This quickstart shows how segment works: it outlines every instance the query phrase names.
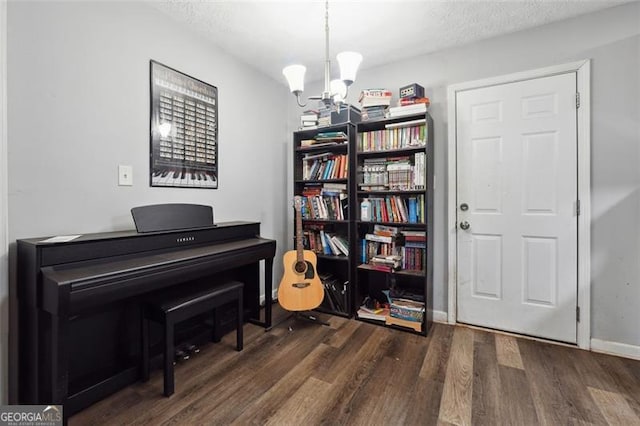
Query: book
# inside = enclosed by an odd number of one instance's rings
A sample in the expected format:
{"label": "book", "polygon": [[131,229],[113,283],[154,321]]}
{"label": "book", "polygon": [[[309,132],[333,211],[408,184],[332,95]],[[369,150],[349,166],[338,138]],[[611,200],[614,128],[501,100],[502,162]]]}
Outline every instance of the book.
{"label": "book", "polygon": [[417,198],[411,197],[413,198],[409,198],[408,203],[408,219],[409,223],[417,223]]}
{"label": "book", "polygon": [[359,309],[357,313],[358,317],[360,318],[378,321],[384,322],[389,315],[389,308],[385,308],[379,309],[374,310],[367,308],[363,304]]}
{"label": "book", "polygon": [[378,235],[387,236],[395,236],[399,233],[399,228],[397,227],[385,225],[377,224],[375,225],[374,226],[374,234]]}
{"label": "book", "polygon": [[348,137],[345,132],[321,132],[316,135],[315,139],[318,141],[333,140],[345,141],[349,138]]}
{"label": "book", "polygon": [[430,105],[430,101],[428,97],[403,97],[405,98],[400,98],[398,102],[398,106],[403,106],[417,104],[423,103],[424,104],[428,107]]}
{"label": "book", "polygon": [[385,318],[385,325],[394,325],[409,328],[414,330],[418,332],[422,332],[422,322],[410,321],[390,316]]}
{"label": "book", "polygon": [[326,239],[327,245],[330,249],[330,254],[337,256],[338,256],[342,253],[336,244],[334,238],[332,237],[327,233],[324,234],[324,235]]}
{"label": "book", "polygon": [[393,237],[373,234],[366,234],[365,237],[366,240],[379,242],[386,243],[392,243],[393,241]]}
{"label": "book", "polygon": [[421,113],[426,113],[427,109],[426,104],[422,103],[412,104],[403,106],[393,107],[389,108],[388,113],[390,117],[398,117],[407,115],[411,115]]}
{"label": "book", "polygon": [[391,102],[392,94],[391,90],[385,89],[365,89],[361,91],[359,98],[359,102],[362,108],[370,107],[375,106],[389,106]]}
{"label": "book", "polygon": [[337,236],[332,236],[331,239],[335,245],[345,256],[349,256],[349,253],[348,244],[347,240],[341,237]]}

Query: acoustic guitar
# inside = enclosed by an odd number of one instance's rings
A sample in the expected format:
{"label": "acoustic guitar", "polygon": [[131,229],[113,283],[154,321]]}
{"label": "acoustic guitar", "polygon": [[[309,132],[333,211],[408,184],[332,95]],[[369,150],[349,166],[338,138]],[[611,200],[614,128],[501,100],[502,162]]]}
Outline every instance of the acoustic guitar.
{"label": "acoustic guitar", "polygon": [[292,250],[285,253],[283,257],[284,273],[278,289],[278,302],[285,310],[292,311],[304,311],[316,308],[322,303],[324,296],[324,288],[316,270],[317,260],[316,254],[312,251],[308,250],[303,250],[302,233],[301,205],[302,201],[301,197],[296,196],[294,202],[296,213],[296,250]]}

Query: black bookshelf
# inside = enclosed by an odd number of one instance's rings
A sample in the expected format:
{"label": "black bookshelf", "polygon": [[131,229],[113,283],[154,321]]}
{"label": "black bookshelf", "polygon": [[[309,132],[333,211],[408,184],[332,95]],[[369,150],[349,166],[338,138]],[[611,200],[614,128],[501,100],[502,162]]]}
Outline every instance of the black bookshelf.
{"label": "black bookshelf", "polygon": [[[352,258],[355,265],[355,284],[353,294],[353,306],[355,317],[362,321],[424,335],[428,333],[433,321],[433,227],[434,169],[433,120],[428,113],[359,122],[356,129],[353,185],[355,194],[353,221],[355,249]],[[387,315],[385,319],[376,320],[358,315],[359,308],[367,298],[383,303],[388,301],[389,294],[395,299],[406,298],[425,303],[421,321],[402,322]],[[390,232],[384,242],[369,240],[375,239],[376,231],[382,234]],[[369,217],[362,217],[362,213],[368,213]],[[393,265],[379,262],[395,262]]]}
{"label": "black bookshelf", "polygon": [[[314,129],[304,129],[293,133],[293,186],[294,196],[303,196],[302,221],[304,249],[316,252],[317,258],[317,271],[325,287],[325,299],[317,311],[349,318],[353,315],[353,290],[356,274],[353,254],[356,249],[355,242],[355,213],[356,200],[354,180],[355,176],[354,164],[356,129],[354,123],[345,123]],[[304,142],[315,139],[320,133],[335,133],[342,132],[346,136],[345,140],[334,143],[326,141],[320,146],[313,145],[303,146]],[[349,256],[339,250],[335,252],[336,247],[332,248],[327,238],[339,238],[346,242]],[[327,173],[323,168],[318,174],[318,167],[324,167],[333,160],[333,166]],[[311,197],[315,199],[313,205],[309,204]]]}

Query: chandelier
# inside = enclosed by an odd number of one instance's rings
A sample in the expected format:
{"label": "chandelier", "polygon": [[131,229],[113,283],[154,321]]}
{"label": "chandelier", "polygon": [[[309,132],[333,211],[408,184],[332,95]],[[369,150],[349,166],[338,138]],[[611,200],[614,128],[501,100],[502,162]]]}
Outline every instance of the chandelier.
{"label": "chandelier", "polygon": [[[328,0],[325,3],[325,58],[324,81],[324,90],[321,95],[313,96],[309,97],[309,100],[320,100],[327,107],[331,107],[333,103],[339,106],[347,96],[349,86],[355,81],[357,70],[362,60],[362,55],[356,52],[347,51],[339,53],[336,57],[340,70],[340,79],[331,81],[330,74],[329,43],[329,23]],[[287,66],[282,71],[287,80],[291,92],[296,98],[297,102],[300,107],[306,106],[306,103],[301,103],[301,95],[304,89],[304,75],[306,71],[306,66],[297,64]]]}

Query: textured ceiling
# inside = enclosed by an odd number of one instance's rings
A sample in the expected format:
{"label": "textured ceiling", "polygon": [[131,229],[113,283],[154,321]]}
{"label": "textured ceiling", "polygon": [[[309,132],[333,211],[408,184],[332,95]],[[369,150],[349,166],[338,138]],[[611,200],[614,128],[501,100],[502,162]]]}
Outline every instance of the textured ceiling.
{"label": "textured ceiling", "polygon": [[[420,1],[398,0],[374,1],[332,0],[329,5],[330,47],[332,63],[338,51],[353,50],[364,54],[361,70],[417,55],[436,51],[536,26],[628,2],[628,0],[593,1],[589,0],[572,0],[450,1]],[[306,82],[322,79],[324,55],[324,1],[301,0],[297,1],[260,1],[155,0],[149,4],[176,20],[182,22],[209,39],[216,45],[285,85],[281,71],[284,66],[294,63],[301,63],[307,66]],[[332,75],[338,75],[334,68]]]}

